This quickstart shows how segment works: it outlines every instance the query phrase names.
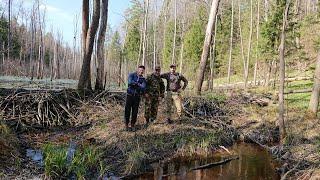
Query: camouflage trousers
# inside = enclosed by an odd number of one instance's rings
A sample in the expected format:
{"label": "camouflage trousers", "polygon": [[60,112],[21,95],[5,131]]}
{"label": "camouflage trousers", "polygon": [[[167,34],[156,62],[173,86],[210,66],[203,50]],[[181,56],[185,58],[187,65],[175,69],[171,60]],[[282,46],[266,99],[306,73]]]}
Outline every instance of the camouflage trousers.
{"label": "camouflage trousers", "polygon": [[144,115],[147,121],[150,119],[156,120],[157,116],[158,109],[159,103],[159,97],[155,95],[151,95],[150,97],[145,99],[145,113]]}
{"label": "camouflage trousers", "polygon": [[166,97],[165,102],[166,100],[166,115],[168,119],[171,119],[173,107],[173,102],[175,106],[176,108],[179,119],[182,115],[183,111],[182,102],[182,98],[180,93],[175,92],[167,91]]}

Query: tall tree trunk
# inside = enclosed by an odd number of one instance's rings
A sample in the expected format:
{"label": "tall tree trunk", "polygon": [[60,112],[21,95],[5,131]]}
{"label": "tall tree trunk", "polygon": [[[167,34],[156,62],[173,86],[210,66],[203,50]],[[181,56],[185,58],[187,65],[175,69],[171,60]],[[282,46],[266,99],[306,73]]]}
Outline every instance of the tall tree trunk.
{"label": "tall tree trunk", "polygon": [[[167,11],[168,5],[170,0],[168,1],[163,2],[165,3],[164,12],[164,17],[163,32],[163,38],[162,42],[163,40],[162,54],[164,54],[163,52],[165,46],[166,48],[166,33],[167,17]],[[163,62],[160,63],[163,64]],[[164,59],[163,57],[162,60]]]}
{"label": "tall tree trunk", "polygon": [[268,22],[268,14],[269,4],[269,0],[264,0],[264,8],[265,18],[264,16],[266,22],[267,20]]}
{"label": "tall tree trunk", "polygon": [[174,34],[173,41],[172,54],[172,58],[171,63],[173,64],[177,63],[175,62],[175,58],[176,42],[177,26],[177,0],[174,0],[174,19],[175,17],[174,22]]}
{"label": "tall tree trunk", "polygon": [[257,3],[258,3],[257,6],[257,27],[256,38],[257,42],[256,47],[256,57],[254,71],[254,85],[257,85],[256,80],[257,82],[257,77],[258,65],[259,51],[258,53],[259,47],[258,49],[259,45],[259,33],[260,17],[260,0],[258,0]]}
{"label": "tall tree trunk", "polygon": [[309,109],[316,117],[317,115],[319,103],[320,83],[320,53],[318,53],[317,61],[316,66],[314,80],[313,90],[311,96],[309,104]]}
{"label": "tall tree trunk", "polygon": [[199,95],[201,94],[202,83],[203,83],[206,66],[209,53],[209,50],[211,42],[213,29],[215,25],[216,17],[218,10],[220,0],[213,0],[212,3],[210,12],[209,19],[207,26],[206,32],[203,49],[201,57],[200,66],[198,72],[196,93]]}
{"label": "tall tree trunk", "polygon": [[280,139],[280,143],[283,143],[284,140],[286,135],[285,125],[284,112],[285,112],[284,105],[284,95],[285,75],[285,61],[284,57],[285,49],[285,31],[287,22],[287,18],[290,5],[290,0],[286,0],[286,5],[283,16],[283,22],[281,36],[281,40],[279,48],[279,52],[280,66],[279,71],[280,69],[279,76],[280,83],[279,88],[279,121]]}
{"label": "tall tree trunk", "polygon": [[8,62],[10,58],[11,44],[11,10],[12,0],[9,0],[8,3],[8,43],[7,52],[7,56]]}
{"label": "tall tree trunk", "polygon": [[43,72],[41,72],[43,60],[43,34],[42,36],[43,32],[43,29],[41,19],[40,7],[40,3],[39,0],[37,2],[38,19],[39,27],[39,34],[40,32],[39,36],[40,40],[39,45],[38,60],[37,69],[37,79],[40,79],[41,77],[41,73]]}
{"label": "tall tree trunk", "polygon": [[246,66],[245,83],[245,88],[247,88],[249,73],[250,58],[252,37],[253,27],[253,4],[252,0],[250,0],[250,25],[249,40],[248,44],[247,57]]}
{"label": "tall tree trunk", "polygon": [[[183,69],[183,59],[184,55],[183,57],[184,49],[184,42],[182,41],[180,52],[180,59],[179,72],[182,73]],[[185,19],[186,9],[186,5],[184,5],[184,16],[182,18],[182,23],[181,21],[182,27],[181,39],[185,38],[184,37],[185,31],[185,25],[186,17]]]}
{"label": "tall tree trunk", "polygon": [[154,50],[153,55],[153,67],[154,69],[157,64],[157,60],[156,57],[157,53],[156,40],[156,30],[157,22],[156,24],[157,20],[156,17],[157,7],[157,3],[154,3],[155,7],[154,6],[155,10],[154,13],[154,17],[153,32],[153,52]]}
{"label": "tall tree trunk", "polygon": [[144,65],[145,67],[146,63],[147,45],[147,26],[148,14],[149,4],[149,0],[145,0],[145,8],[144,21],[143,36],[143,50],[142,65]]}
{"label": "tall tree trunk", "polygon": [[235,1],[231,0],[232,7],[231,22],[230,38],[230,42],[229,49],[230,47],[229,54],[228,70],[228,83],[230,84],[231,68],[232,61],[232,57],[233,41],[233,30],[234,14],[234,2]]}
{"label": "tall tree trunk", "polygon": [[239,9],[238,15],[239,19],[238,17],[239,21],[239,33],[240,39],[241,55],[243,63],[243,75],[245,79],[246,69],[246,62],[244,52],[243,39],[242,34],[241,19],[241,1],[239,0],[238,5],[238,11]]}
{"label": "tall tree trunk", "polygon": [[143,26],[142,24],[140,27],[140,34],[139,49],[138,57],[137,64],[137,68],[140,63],[141,57],[141,53],[143,44],[143,40],[144,36],[143,37],[144,34],[142,29],[143,29],[142,25]]}
{"label": "tall tree trunk", "polygon": [[104,83],[104,73],[105,75],[104,68],[105,57],[104,54],[104,46],[106,30],[108,17],[108,0],[102,0],[101,3],[101,17],[99,30],[98,34],[97,47],[97,71],[96,82],[95,86],[95,90],[103,90],[105,86]]}
{"label": "tall tree trunk", "polygon": [[35,19],[34,8],[31,13],[31,39],[30,52],[29,73],[31,77],[31,80],[33,80],[34,72],[34,47],[35,41],[34,43],[35,39]]}
{"label": "tall tree trunk", "polygon": [[83,0],[82,3],[82,58],[84,55],[85,50],[86,52],[86,39],[89,27],[89,10],[90,12],[89,5],[89,0]]}
{"label": "tall tree trunk", "polygon": [[214,80],[213,82],[214,77],[214,73],[215,57],[215,49],[216,43],[217,27],[217,21],[216,19],[215,23],[214,38],[213,36],[214,40],[213,38],[212,52],[211,59],[212,57],[211,61],[210,74],[210,89],[213,90],[213,88]]}
{"label": "tall tree trunk", "polygon": [[[87,33],[86,40],[85,49],[83,57],[83,62],[81,70],[80,77],[78,84],[78,89],[81,90],[92,90],[91,83],[91,71],[90,67],[91,61],[91,57],[92,55],[94,42],[97,30],[99,25],[100,13],[100,0],[94,0],[93,3],[93,12],[92,21]],[[87,25],[86,19],[82,19],[84,20],[83,25]],[[85,2],[89,0],[83,0],[84,4],[87,5],[90,4]],[[84,11],[89,8],[84,7],[83,11]],[[87,11],[82,13],[87,14]]]}

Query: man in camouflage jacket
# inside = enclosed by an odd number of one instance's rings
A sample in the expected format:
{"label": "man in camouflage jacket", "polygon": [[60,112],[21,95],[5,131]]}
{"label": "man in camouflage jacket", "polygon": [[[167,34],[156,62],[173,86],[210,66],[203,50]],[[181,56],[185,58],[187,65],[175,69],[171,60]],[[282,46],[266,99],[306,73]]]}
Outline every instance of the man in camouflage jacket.
{"label": "man in camouflage jacket", "polygon": [[160,76],[161,69],[160,66],[156,66],[154,72],[148,76],[147,75],[146,84],[146,91],[145,98],[146,96],[145,105],[145,113],[146,125],[147,127],[148,123],[153,121],[156,120],[159,102],[164,96],[165,88],[164,83]]}

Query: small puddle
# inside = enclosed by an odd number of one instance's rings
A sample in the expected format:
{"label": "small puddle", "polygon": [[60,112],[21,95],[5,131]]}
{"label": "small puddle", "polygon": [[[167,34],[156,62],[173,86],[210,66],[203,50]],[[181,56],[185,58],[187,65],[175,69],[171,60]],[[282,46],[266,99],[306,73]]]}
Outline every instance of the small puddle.
{"label": "small puddle", "polygon": [[206,164],[222,161],[221,160],[225,159],[230,155],[226,154],[217,153],[210,158],[193,160],[181,159],[176,159],[172,162],[167,163],[161,166],[158,164],[154,164],[153,166],[155,170],[152,172],[144,174],[136,178],[137,179],[145,180],[146,179],[189,179],[206,180],[219,179],[223,180],[246,179],[254,180],[259,179],[280,179],[280,177],[275,170],[278,165],[272,158],[266,150],[259,147],[253,144],[239,143],[229,149],[236,153],[239,157],[239,159],[236,159],[221,165],[215,166],[211,168],[198,170],[189,170]]}
{"label": "small puddle", "polygon": [[26,152],[26,156],[29,158],[38,165],[41,166],[45,165],[44,164],[43,158],[43,154],[41,150],[39,150],[27,149]]}

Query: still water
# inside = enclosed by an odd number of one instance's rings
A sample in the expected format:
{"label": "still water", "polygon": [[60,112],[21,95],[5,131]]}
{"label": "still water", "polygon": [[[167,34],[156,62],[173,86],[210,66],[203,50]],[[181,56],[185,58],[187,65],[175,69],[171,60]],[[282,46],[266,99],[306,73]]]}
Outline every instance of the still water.
{"label": "still water", "polygon": [[239,158],[231,161],[227,163],[217,166],[211,168],[199,170],[190,170],[193,168],[206,164],[220,161],[227,158],[228,154],[222,153],[217,153],[210,158],[206,158],[193,160],[189,160],[180,158],[168,163],[164,164],[165,165],[153,164],[154,172],[147,173],[141,176],[136,178],[141,180],[150,179],[155,179],[184,180],[188,179],[195,180],[210,180],[214,179],[221,180],[236,180],[240,179],[247,180],[251,180],[280,179],[280,176],[276,173],[275,169],[278,165],[271,157],[267,151],[255,145],[243,143],[239,143],[234,145],[231,149]]}

